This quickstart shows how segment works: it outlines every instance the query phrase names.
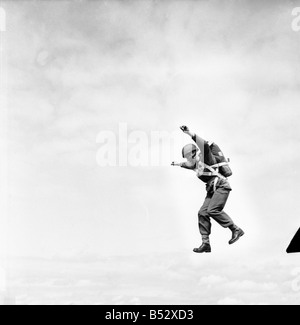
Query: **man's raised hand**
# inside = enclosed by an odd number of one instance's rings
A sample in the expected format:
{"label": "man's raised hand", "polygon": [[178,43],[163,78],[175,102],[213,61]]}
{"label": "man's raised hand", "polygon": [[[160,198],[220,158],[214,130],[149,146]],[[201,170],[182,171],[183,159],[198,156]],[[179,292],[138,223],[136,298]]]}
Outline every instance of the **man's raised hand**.
{"label": "man's raised hand", "polygon": [[190,131],[188,127],[184,125],[182,126],[180,126],[180,128],[184,133],[188,133]]}
{"label": "man's raised hand", "polygon": [[187,126],[181,126],[180,129],[186,134],[192,137],[194,137],[195,134],[192,132],[190,130]]}

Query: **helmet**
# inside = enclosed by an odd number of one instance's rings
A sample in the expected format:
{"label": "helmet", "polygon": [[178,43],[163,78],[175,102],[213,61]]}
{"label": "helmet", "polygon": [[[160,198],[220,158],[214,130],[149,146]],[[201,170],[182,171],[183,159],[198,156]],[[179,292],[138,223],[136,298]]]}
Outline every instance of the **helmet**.
{"label": "helmet", "polygon": [[189,145],[184,146],[182,150],[182,154],[183,158],[186,158],[187,155],[191,153],[196,153],[198,151],[198,147],[197,149],[196,145],[192,144],[187,144]]}

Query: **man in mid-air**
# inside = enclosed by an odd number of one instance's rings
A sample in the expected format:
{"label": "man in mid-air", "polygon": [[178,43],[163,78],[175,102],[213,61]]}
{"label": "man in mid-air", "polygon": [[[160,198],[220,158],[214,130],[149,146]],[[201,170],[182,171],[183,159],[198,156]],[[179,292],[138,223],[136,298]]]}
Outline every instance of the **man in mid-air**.
{"label": "man in mid-air", "polygon": [[227,161],[219,147],[214,143],[208,142],[189,130],[188,126],[181,126],[180,129],[191,137],[196,144],[187,144],[182,150],[182,156],[188,161],[180,163],[172,162],[172,166],[178,166],[195,171],[199,179],[206,183],[206,187],[207,195],[203,204],[198,214],[198,221],[200,233],[202,237],[202,245],[198,248],[194,248],[193,252],[200,253],[210,253],[211,251],[210,241],[209,237],[211,233],[211,218],[218,222],[222,227],[231,229],[232,237],[229,242],[229,244],[235,243],[244,233],[223,210],[227,201],[229,194],[232,189],[227,179],[232,173]]}

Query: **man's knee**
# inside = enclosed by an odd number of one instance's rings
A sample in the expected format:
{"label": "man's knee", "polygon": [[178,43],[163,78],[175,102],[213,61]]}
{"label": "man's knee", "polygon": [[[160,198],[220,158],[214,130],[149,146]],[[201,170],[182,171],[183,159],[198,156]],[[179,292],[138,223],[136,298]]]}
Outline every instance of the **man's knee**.
{"label": "man's knee", "polygon": [[205,220],[209,219],[209,215],[208,215],[207,211],[203,210],[200,210],[198,213],[198,219],[200,223],[202,220]]}
{"label": "man's knee", "polygon": [[219,211],[221,210],[215,207],[213,208],[209,208],[207,211],[208,216],[213,218],[214,217],[218,216],[222,211],[223,210]]}

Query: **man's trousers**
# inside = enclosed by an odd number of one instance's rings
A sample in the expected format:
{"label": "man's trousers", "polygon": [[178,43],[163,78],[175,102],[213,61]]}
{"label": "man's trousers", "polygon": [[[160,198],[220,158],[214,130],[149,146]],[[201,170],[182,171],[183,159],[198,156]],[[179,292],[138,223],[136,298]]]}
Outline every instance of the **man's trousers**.
{"label": "man's trousers", "polygon": [[211,218],[213,219],[223,227],[225,228],[232,227],[234,224],[232,220],[223,210],[227,201],[230,191],[232,190],[227,180],[219,179],[214,192],[214,183],[213,181],[207,184],[207,195],[203,204],[198,214],[198,220],[200,233],[202,236],[203,242],[209,243],[209,236],[211,233]]}

